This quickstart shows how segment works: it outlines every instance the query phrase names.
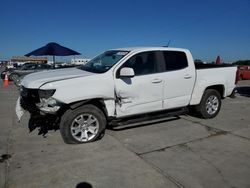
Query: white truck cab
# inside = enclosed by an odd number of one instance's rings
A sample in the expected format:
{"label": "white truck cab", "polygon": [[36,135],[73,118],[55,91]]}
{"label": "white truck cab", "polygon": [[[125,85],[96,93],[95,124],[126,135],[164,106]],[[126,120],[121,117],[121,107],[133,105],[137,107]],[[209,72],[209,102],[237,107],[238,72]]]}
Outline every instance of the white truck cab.
{"label": "white truck cab", "polygon": [[138,115],[147,114],[169,110],[193,106],[199,115],[204,118],[214,118],[219,112],[222,99],[230,95],[233,91],[235,87],[236,67],[203,65],[201,66],[195,66],[190,50],[177,48],[155,47],[139,47],[137,48],[126,48],[109,50],[96,57],[81,67],[41,72],[28,75],[21,81],[20,103],[21,107],[33,114],[45,115],[50,114],[60,117],[60,129],[62,137],[66,143],[84,143],[97,140],[104,131],[107,124],[110,120],[132,117]]}

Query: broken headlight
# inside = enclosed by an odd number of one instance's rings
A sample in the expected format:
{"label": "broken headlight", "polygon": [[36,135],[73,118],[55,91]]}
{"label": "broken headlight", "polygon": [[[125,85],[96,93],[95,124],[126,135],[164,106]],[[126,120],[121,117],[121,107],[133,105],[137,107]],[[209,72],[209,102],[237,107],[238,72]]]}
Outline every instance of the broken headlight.
{"label": "broken headlight", "polygon": [[61,108],[61,103],[57,101],[57,100],[52,97],[56,90],[54,89],[52,90],[39,90],[38,92],[40,100],[40,103],[36,104],[36,105],[42,112],[49,113],[54,113],[59,110],[60,106]]}

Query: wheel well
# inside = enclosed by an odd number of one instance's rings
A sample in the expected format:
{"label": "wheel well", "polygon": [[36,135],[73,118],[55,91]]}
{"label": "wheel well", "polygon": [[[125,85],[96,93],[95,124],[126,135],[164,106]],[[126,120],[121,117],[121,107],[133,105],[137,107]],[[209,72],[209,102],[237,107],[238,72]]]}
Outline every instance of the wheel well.
{"label": "wheel well", "polygon": [[88,100],[87,104],[91,104],[96,106],[97,107],[101,110],[102,110],[106,118],[109,117],[107,115],[108,113],[104,102],[103,99],[93,99],[89,101]]}
{"label": "wheel well", "polygon": [[222,99],[224,95],[224,86],[222,85],[212,85],[214,86],[210,86],[206,88],[206,90],[209,89],[213,89],[219,92],[219,93]]}
{"label": "wheel well", "polygon": [[87,104],[91,104],[97,107],[101,110],[102,110],[102,111],[106,117],[107,119],[108,115],[106,114],[108,114],[107,110],[105,106],[105,104],[103,100],[104,99],[97,98],[95,99],[91,99],[87,100],[79,101],[69,104],[69,108],[71,109],[75,109],[83,105]]}

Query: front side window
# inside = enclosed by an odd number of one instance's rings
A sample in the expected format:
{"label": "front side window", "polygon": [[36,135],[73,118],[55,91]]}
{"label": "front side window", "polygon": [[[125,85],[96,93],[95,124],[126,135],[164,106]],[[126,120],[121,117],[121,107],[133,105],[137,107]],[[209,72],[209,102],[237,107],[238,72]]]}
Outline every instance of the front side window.
{"label": "front side window", "polygon": [[184,52],[176,51],[163,51],[165,62],[166,71],[171,71],[183,69],[187,67],[188,67],[188,63],[186,55]]}
{"label": "front side window", "polygon": [[128,51],[124,51],[114,50],[110,50],[112,51],[107,51],[96,57],[85,64],[78,69],[81,69],[90,72],[99,73],[103,73],[107,71],[114,65],[119,61],[126,55],[130,52]]}
{"label": "front side window", "polygon": [[38,64],[37,70],[38,69],[47,69],[51,68],[51,66],[47,64]]}
{"label": "front side window", "polygon": [[34,63],[27,63],[23,65],[22,70],[32,70],[36,68],[36,64]]}
{"label": "front side window", "polygon": [[135,76],[138,75],[143,75],[155,73],[157,72],[157,65],[156,56],[155,52],[145,52],[137,54],[132,57],[126,62],[124,64],[122,67],[126,67],[133,68],[134,72],[135,72]]}

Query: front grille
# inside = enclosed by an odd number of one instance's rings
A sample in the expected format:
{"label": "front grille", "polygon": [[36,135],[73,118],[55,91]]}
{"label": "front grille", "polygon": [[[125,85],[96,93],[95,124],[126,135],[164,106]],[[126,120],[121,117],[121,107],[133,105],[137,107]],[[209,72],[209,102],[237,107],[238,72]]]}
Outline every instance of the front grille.
{"label": "front grille", "polygon": [[36,103],[40,101],[39,100],[38,89],[28,89],[22,86],[20,90],[20,95],[24,98],[29,98],[27,99],[31,100]]}
{"label": "front grille", "polygon": [[29,89],[22,86],[21,85],[20,91],[21,101],[21,105],[24,109],[30,111],[28,112],[33,112],[37,111],[36,104],[40,102],[38,93],[38,89]]}

